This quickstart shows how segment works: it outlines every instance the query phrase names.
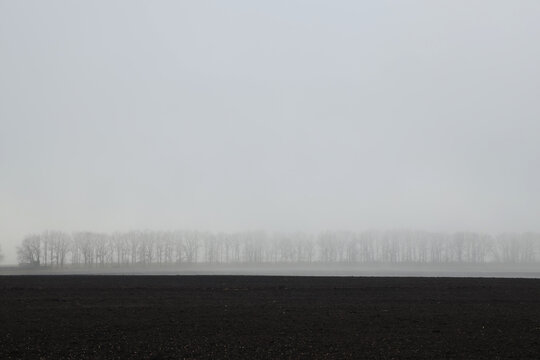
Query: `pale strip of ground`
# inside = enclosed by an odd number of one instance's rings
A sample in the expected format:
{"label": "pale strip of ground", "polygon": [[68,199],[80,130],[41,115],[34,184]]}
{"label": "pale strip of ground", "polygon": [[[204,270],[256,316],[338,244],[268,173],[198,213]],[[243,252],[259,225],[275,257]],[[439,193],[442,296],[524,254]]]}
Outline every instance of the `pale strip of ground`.
{"label": "pale strip of ground", "polygon": [[224,264],[218,265],[201,264],[165,266],[116,266],[85,268],[70,267],[62,268],[28,268],[13,266],[0,267],[0,275],[120,275],[259,275],[282,276],[363,276],[406,277],[486,277],[509,278],[540,278],[540,263],[536,264],[468,264],[452,265],[380,264],[353,264],[349,265],[335,264],[241,264]]}

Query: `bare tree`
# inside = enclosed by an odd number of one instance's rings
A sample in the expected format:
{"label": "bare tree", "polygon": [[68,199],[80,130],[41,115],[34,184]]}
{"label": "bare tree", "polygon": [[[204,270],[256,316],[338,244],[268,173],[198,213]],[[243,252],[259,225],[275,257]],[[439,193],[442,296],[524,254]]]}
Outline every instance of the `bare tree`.
{"label": "bare tree", "polygon": [[175,239],[175,233],[171,232],[167,232],[164,236],[163,240],[163,244],[164,262],[168,264],[172,264],[174,261]]}
{"label": "bare tree", "polygon": [[73,234],[73,240],[74,244],[77,248],[81,258],[81,262],[86,266],[92,266],[95,262],[95,240],[96,234],[89,232],[78,232]]}
{"label": "bare tree", "polygon": [[108,243],[110,237],[105,234],[95,234],[93,238],[93,243],[95,259],[96,264],[102,267],[106,264],[108,258],[110,247]]}
{"label": "bare tree", "polygon": [[23,239],[21,245],[17,249],[17,254],[18,260],[20,264],[26,264],[36,266],[40,266],[41,254],[41,240],[39,235],[29,235]]}
{"label": "bare tree", "polygon": [[196,232],[185,232],[183,239],[183,251],[186,258],[186,262],[193,263],[197,262],[198,257],[199,241],[200,235]]}
{"label": "bare tree", "polygon": [[211,263],[215,263],[219,262],[220,248],[220,244],[218,239],[215,235],[208,233],[201,234],[202,244],[204,247],[204,262]]}
{"label": "bare tree", "polygon": [[463,232],[446,234],[406,230],[389,231],[371,231],[360,233],[341,231],[325,231],[317,235],[301,233],[274,233],[269,235],[261,231],[230,233],[219,233],[188,231],[165,232],[153,231],[131,231],[126,233],[104,234],[80,232],[69,235],[59,231],[46,231],[38,235],[27,236],[18,248],[19,263],[62,267],[71,260],[71,265],[92,267],[96,265],[107,266],[114,263],[128,265],[199,263],[313,263],[404,263],[417,264],[458,263],[480,264],[492,262],[520,263],[532,263],[540,261],[540,234],[531,233],[517,234],[502,234],[495,237],[481,233]]}
{"label": "bare tree", "polygon": [[66,257],[68,253],[71,249],[71,239],[69,235],[65,233],[61,232],[55,232],[54,235],[54,244],[53,242],[56,262],[56,266],[63,267],[66,261]]}

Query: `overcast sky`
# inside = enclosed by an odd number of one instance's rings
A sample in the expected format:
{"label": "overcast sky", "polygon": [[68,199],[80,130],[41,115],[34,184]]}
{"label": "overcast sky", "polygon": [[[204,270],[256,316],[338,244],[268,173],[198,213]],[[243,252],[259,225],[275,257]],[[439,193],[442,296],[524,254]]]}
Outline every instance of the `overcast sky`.
{"label": "overcast sky", "polygon": [[489,232],[540,230],[540,1],[290,1],[51,1],[0,1],[0,242],[10,262],[15,262],[15,247],[25,234],[47,229],[108,231],[134,229],[268,230],[303,231],[411,228],[439,231],[471,230]]}

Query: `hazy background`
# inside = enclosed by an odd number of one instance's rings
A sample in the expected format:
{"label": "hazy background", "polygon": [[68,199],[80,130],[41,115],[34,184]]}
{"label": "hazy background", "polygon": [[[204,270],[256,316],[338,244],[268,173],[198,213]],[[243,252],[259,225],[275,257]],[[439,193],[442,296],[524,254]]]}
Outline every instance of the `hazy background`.
{"label": "hazy background", "polygon": [[540,231],[540,3],[536,1],[188,1],[0,1],[0,241],[8,263],[16,263],[15,248],[25,234],[49,229],[109,231],[133,229],[190,229],[235,231],[251,229],[320,231],[325,229],[414,228],[437,231],[473,230],[486,232]]}

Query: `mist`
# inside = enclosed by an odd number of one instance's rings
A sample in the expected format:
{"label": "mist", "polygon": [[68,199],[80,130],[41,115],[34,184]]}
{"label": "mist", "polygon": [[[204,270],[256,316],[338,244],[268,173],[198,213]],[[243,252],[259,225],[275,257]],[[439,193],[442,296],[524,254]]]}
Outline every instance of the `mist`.
{"label": "mist", "polygon": [[50,229],[112,233],[141,229],[164,231],[190,229],[215,233],[261,231],[285,233],[411,229],[452,234],[460,231],[490,234],[540,232],[540,141],[539,64],[540,60],[540,3],[533,1],[372,2],[274,1],[262,4],[248,1],[100,1],[76,2],[52,1],[0,1],[0,244],[7,264],[17,264],[17,248],[27,235]]}

